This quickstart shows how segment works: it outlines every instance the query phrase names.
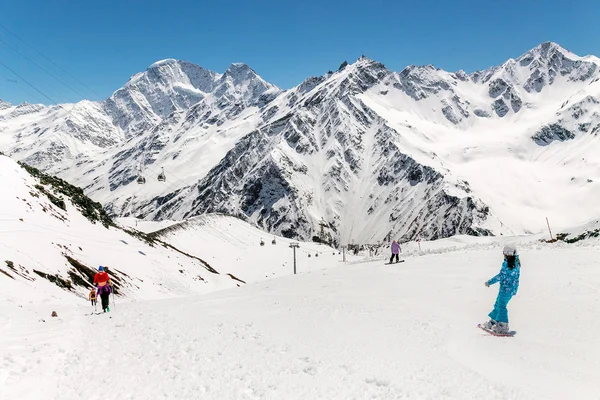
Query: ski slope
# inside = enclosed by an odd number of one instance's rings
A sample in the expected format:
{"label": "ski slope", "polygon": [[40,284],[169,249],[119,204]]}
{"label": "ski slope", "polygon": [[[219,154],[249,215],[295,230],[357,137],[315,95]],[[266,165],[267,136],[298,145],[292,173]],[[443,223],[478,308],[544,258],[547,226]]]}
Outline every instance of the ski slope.
{"label": "ski slope", "polygon": [[[266,246],[260,247],[260,235],[265,236],[264,232],[234,218],[218,216],[207,219],[204,226],[212,240],[205,235],[183,249],[176,246],[187,243],[175,234],[170,235],[171,247],[161,242],[150,243],[117,227],[105,227],[99,222],[93,223],[83,215],[70,198],[55,192],[51,185],[42,183],[8,157],[0,156],[0,261],[0,291],[3,297],[0,310],[27,303],[60,306],[67,304],[85,304],[90,287],[90,280],[99,265],[107,266],[115,275],[113,279],[119,281],[119,293],[129,300],[151,300],[199,294],[243,285],[247,282],[293,273],[292,252],[283,238],[277,238],[278,246],[271,245],[270,236]],[[306,257],[298,255],[300,271],[314,270],[336,266],[343,257],[326,246],[301,243],[301,250]],[[154,222],[139,223],[140,230],[158,230],[177,221]],[[54,205],[46,193],[63,198],[66,209]],[[71,290],[66,290],[55,283],[54,279],[70,282]],[[124,227],[136,227],[135,220],[127,219],[121,222]],[[230,234],[222,230],[233,224],[236,230]],[[236,260],[229,259],[232,247],[236,247]],[[259,248],[260,252],[247,258],[244,254]],[[68,260],[82,264],[79,270]],[[179,235],[188,236],[186,231],[178,231]],[[325,253],[320,257],[314,257],[318,251]],[[308,259],[308,250],[313,257]],[[246,232],[241,236],[236,236],[240,232]],[[220,231],[220,237],[213,234]]]}
{"label": "ski slope", "polygon": [[[404,264],[385,266],[380,260],[303,273],[194,297],[149,301],[119,302],[110,314],[88,316],[89,307],[70,305],[58,309],[59,318],[49,318],[51,309],[26,307],[6,313],[0,324],[0,398],[15,399],[373,399],[560,399],[597,400],[600,395],[600,338],[597,333],[600,304],[600,241],[593,239],[571,244],[518,240],[523,265],[519,292],[509,304],[510,325],[518,333],[512,338],[493,338],[475,327],[478,322],[484,321],[494,302],[498,287],[486,288],[482,283],[498,272],[501,262],[500,241],[453,238],[444,250],[443,241],[436,242],[432,254],[410,256]],[[431,243],[423,242],[424,251]]]}
{"label": "ski slope", "polygon": [[[400,399],[469,399],[597,399],[600,392],[600,341],[596,328],[600,302],[600,240],[594,237],[571,244],[542,242],[543,236],[499,237],[454,237],[433,242],[403,244],[403,264],[384,266],[389,250],[381,247],[377,256],[349,255],[345,264],[337,251],[315,243],[301,243],[297,253],[297,275],[293,275],[292,252],[287,239],[271,236],[236,218],[207,214],[184,222],[119,220],[121,226],[136,226],[175,247],[152,245],[119,229],[89,222],[67,197],[65,210],[55,206],[42,190],[53,192],[10,159],[0,155],[0,208],[1,212],[0,283],[0,399]],[[523,264],[519,294],[509,304],[511,328],[517,331],[515,338],[494,338],[477,329],[476,324],[484,321],[495,300],[497,287],[485,288],[483,282],[499,272],[502,245],[510,241],[518,244]],[[35,274],[34,269],[53,276],[72,277],[67,255],[88,266],[107,265],[120,273],[122,296],[111,297],[111,313],[96,315],[85,297],[88,289],[77,285],[70,292]],[[565,231],[572,237],[600,228],[598,219]],[[201,261],[185,254],[203,258],[217,273],[209,272]]]}
{"label": "ski slope", "polygon": [[[174,225],[158,232],[159,238],[190,254],[201,254],[210,263],[218,266],[221,273],[230,273],[237,277],[241,277],[246,282],[254,282],[270,278],[293,274],[293,252],[289,245],[296,242],[300,246],[296,251],[296,272],[309,272],[337,265],[344,260],[341,252],[323,244],[300,242],[280,237],[276,237],[258,229],[243,221],[229,216],[208,214],[192,218],[178,225]],[[346,261],[356,261],[362,258],[346,253]],[[264,246],[259,246],[262,239]]]}
{"label": "ski slope", "polygon": [[[191,295],[235,286],[239,283],[225,275],[209,271],[210,267],[173,249],[147,243],[143,240],[115,227],[105,227],[99,222],[93,223],[83,215],[70,199],[55,192],[51,185],[44,185],[8,157],[0,156],[0,247],[0,292],[4,296],[0,307],[44,302],[48,305],[60,305],[66,302],[84,302],[91,287],[88,277],[77,271],[69,262],[69,258],[83,265],[83,270],[93,274],[99,265],[108,266],[120,283],[120,293],[130,299],[152,299]],[[39,273],[71,281],[72,289],[67,291]],[[63,199],[66,205],[64,210],[52,203],[44,191]],[[76,279],[84,280],[83,284],[78,284]]]}

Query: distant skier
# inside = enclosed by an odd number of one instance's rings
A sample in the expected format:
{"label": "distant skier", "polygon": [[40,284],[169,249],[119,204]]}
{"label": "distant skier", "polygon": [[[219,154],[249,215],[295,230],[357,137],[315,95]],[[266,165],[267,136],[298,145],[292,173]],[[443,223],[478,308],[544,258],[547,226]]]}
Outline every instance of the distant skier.
{"label": "distant skier", "polygon": [[93,287],[88,296],[88,297],[91,302],[92,307],[93,306],[96,306],[97,300],[96,291]]}
{"label": "distant skier", "polygon": [[109,297],[112,292],[111,283],[109,275],[105,271],[103,266],[99,266],[98,271],[94,278],[94,283],[98,290],[98,294],[101,298],[102,308],[104,312],[110,312],[109,303]]}
{"label": "distant skier", "polygon": [[489,313],[490,321],[481,325],[486,329],[490,330],[495,333],[502,334],[507,334],[509,330],[507,305],[513,296],[517,294],[519,284],[520,272],[520,262],[515,245],[506,245],[503,249],[504,260],[499,274],[484,283],[488,287],[498,282],[500,283],[499,292],[493,310]]}
{"label": "distant skier", "polygon": [[391,246],[391,250],[392,254],[390,260],[390,265],[393,261],[394,257],[396,258],[396,263],[400,262],[399,261],[399,254],[401,251],[400,244],[395,240],[393,240]]}

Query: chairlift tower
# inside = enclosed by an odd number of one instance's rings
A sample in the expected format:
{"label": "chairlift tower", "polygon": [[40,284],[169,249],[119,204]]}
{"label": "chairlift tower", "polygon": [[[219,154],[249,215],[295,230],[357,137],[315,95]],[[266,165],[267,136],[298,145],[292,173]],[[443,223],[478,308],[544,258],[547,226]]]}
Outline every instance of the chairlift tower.
{"label": "chairlift tower", "polygon": [[289,247],[293,249],[293,262],[294,274],[296,274],[296,249],[300,247],[299,244],[300,243],[291,243]]}

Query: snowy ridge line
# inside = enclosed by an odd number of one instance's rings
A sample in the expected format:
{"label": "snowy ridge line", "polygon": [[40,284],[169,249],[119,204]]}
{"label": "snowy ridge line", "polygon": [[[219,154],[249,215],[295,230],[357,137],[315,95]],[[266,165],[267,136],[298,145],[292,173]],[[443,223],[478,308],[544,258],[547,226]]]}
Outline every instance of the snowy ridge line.
{"label": "snowy ridge line", "polygon": [[[210,221],[203,215],[199,215],[173,224],[164,228],[152,232],[147,235],[155,237],[159,237],[164,235],[168,233],[174,232],[180,230],[184,230],[189,227],[197,225],[201,226],[205,225],[209,225]],[[226,214],[222,213],[211,213],[209,218],[218,217],[230,217],[240,219],[238,220],[243,221],[242,219],[235,216],[230,216]]]}
{"label": "snowy ridge line", "polygon": [[[230,273],[237,278],[249,283],[254,283],[268,279],[279,278],[293,274],[293,250],[289,247],[290,243],[298,241],[286,238],[275,236],[275,244],[271,244],[272,236],[235,217],[219,215],[215,216],[209,214],[189,219],[188,223],[172,231],[163,231],[159,238],[188,253],[195,254],[200,253],[204,259],[210,261],[221,274]],[[337,250],[320,244],[308,242],[300,243],[301,248],[296,250],[297,274],[337,267],[342,257]],[[266,243],[262,247],[260,244],[261,239]]]}
{"label": "snowy ridge line", "polygon": [[[312,77],[284,92],[266,82],[245,64],[233,64],[221,75],[185,61],[163,61],[134,76],[105,102],[78,102],[66,113],[61,108],[36,105],[0,106],[0,147],[6,147],[11,155],[73,182],[106,207],[111,216],[139,216],[146,219],[182,219],[207,212],[234,214],[270,233],[308,241],[318,233],[321,219],[333,228],[328,232],[336,243],[345,243],[351,237],[362,243],[378,242],[391,233],[402,240],[435,239],[461,234],[481,235],[522,234],[544,231],[546,215],[557,227],[574,226],[600,214],[600,164],[597,159],[600,143],[595,137],[600,130],[600,68],[596,57],[580,57],[554,43],[548,41],[498,66],[471,74],[446,72],[431,66],[410,66],[397,73],[366,57],[319,77]],[[135,183],[139,167],[148,181],[142,186]],[[167,170],[167,182],[154,179],[163,166]],[[514,187],[514,194],[497,188]],[[356,191],[370,195],[355,196]]]}
{"label": "snowy ridge line", "polygon": [[[156,240],[162,245],[186,256],[197,260],[201,262],[206,269],[210,272],[215,274],[219,274],[219,272],[213,268],[211,267],[209,263],[196,256],[187,253],[164,241],[158,239],[154,239]],[[230,275],[234,280],[238,280],[240,279],[236,278],[230,274],[227,275]]]}

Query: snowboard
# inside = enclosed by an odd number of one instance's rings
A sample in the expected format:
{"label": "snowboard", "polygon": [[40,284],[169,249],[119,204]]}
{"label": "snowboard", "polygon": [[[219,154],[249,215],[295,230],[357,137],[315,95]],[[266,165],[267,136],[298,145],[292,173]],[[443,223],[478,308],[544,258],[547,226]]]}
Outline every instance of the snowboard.
{"label": "snowboard", "polygon": [[395,263],[389,263],[389,262],[384,264],[384,265],[388,265],[400,263],[405,262],[405,260],[401,260]]}
{"label": "snowboard", "polygon": [[504,334],[496,333],[490,330],[485,328],[482,324],[478,324],[477,326],[484,331],[488,333],[493,336],[502,337],[513,337],[516,333],[516,331],[509,331],[509,332]]}

